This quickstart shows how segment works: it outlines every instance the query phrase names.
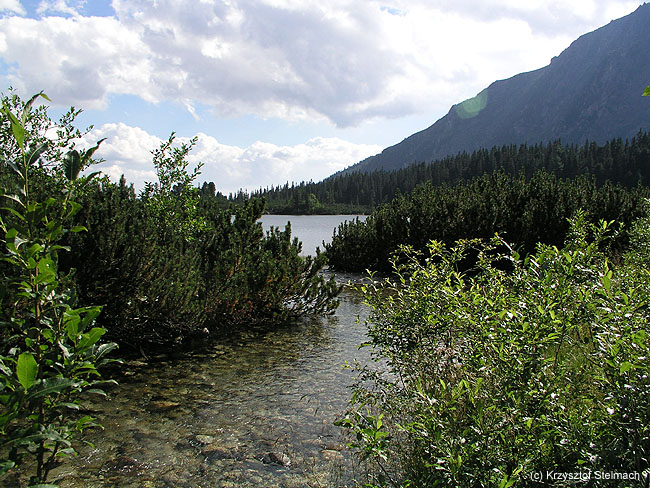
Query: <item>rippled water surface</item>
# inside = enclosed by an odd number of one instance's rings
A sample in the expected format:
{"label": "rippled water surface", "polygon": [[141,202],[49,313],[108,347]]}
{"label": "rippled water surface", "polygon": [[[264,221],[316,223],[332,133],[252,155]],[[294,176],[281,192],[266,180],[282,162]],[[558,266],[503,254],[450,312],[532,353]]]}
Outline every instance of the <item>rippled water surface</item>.
{"label": "rippled water surface", "polygon": [[[364,326],[356,322],[357,315],[365,313],[359,297],[349,290],[343,292],[337,314],[327,318],[305,320],[272,332],[251,334],[213,346],[211,352],[178,358],[126,363],[126,375],[117,387],[111,388],[108,400],[86,406],[103,424],[106,430],[89,432],[86,437],[95,447],[81,447],[79,456],[54,469],[52,480],[58,480],[62,487],[206,487],[253,486],[258,487],[351,486],[355,468],[333,422],[344,410],[350,393],[347,387],[352,381],[352,371],[341,368],[345,361],[364,360],[365,352],[356,348],[364,339]],[[270,463],[269,452],[286,465]]]}

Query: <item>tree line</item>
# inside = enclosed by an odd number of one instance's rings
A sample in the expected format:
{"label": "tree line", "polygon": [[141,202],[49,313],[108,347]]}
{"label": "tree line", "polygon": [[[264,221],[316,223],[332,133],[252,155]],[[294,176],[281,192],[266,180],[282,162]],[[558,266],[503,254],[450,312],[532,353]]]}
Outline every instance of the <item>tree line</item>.
{"label": "tree line", "polygon": [[507,145],[458,154],[436,162],[419,162],[397,171],[351,172],[347,171],[336,174],[320,182],[306,182],[274,186],[249,192],[241,191],[228,195],[217,195],[223,201],[227,200],[239,202],[252,198],[265,198],[269,213],[369,213],[378,205],[390,202],[397,194],[411,192],[416,186],[428,182],[435,186],[468,180],[500,169],[510,175],[517,176],[523,173],[528,180],[539,170],[550,172],[561,178],[573,178],[585,174],[593,175],[599,185],[608,180],[629,187],[650,182],[650,134],[641,131],[631,140],[614,139],[602,145],[587,141],[583,146],[564,144],[560,140],[544,144]]}

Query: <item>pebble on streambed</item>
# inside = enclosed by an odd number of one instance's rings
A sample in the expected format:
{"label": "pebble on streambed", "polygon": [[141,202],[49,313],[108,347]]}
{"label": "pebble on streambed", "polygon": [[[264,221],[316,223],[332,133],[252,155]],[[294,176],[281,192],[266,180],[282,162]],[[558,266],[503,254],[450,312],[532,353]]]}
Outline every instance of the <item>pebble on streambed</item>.
{"label": "pebble on streambed", "polygon": [[287,454],[276,452],[267,452],[262,459],[264,464],[273,464],[288,467],[291,465],[291,460]]}

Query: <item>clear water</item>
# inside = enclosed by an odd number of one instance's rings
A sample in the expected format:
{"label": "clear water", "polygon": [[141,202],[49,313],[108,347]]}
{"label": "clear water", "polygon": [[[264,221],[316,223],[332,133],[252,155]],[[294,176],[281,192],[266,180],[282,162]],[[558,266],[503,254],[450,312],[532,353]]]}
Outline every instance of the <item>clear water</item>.
{"label": "clear water", "polygon": [[303,244],[302,251],[302,255],[315,255],[317,246],[323,251],[323,242],[330,243],[332,238],[333,232],[343,221],[351,221],[358,218],[362,221],[366,219],[366,215],[264,215],[261,219],[264,229],[268,230],[271,226],[280,228],[283,231],[288,221],[291,223],[292,232],[292,236],[299,238]]}
{"label": "clear water", "polygon": [[[89,430],[83,437],[94,446],[78,445],[79,456],[68,460],[53,470],[50,479],[64,488],[119,487],[157,488],[170,487],[353,487],[357,471],[351,455],[345,448],[340,429],[332,423],[344,413],[350,394],[348,387],[353,381],[353,371],[342,368],[345,362],[367,361],[367,351],[358,347],[365,339],[365,326],[356,319],[365,317],[366,309],[356,291],[346,288],[341,295],[341,305],[333,316],[306,319],[269,331],[243,334],[211,346],[207,352],[126,362],[118,385],[109,389],[108,399],[95,399],[83,405],[83,413],[95,416],[104,425],[104,430]],[[301,238],[311,237],[321,239],[343,220],[340,216],[291,217],[294,231]],[[289,459],[290,466],[268,463],[270,452]],[[263,225],[278,225],[287,216],[265,216]],[[18,477],[13,476],[0,482],[5,486],[18,486]],[[360,276],[337,276],[337,281],[360,280]]]}
{"label": "clear water", "polygon": [[[251,334],[213,346],[211,352],[174,359],[163,358],[145,363],[126,363],[127,376],[111,389],[109,399],[85,405],[86,409],[102,421],[105,430],[88,432],[85,437],[94,447],[80,447],[80,457],[67,461],[54,471],[51,479],[59,482],[61,487],[332,487],[354,486],[355,465],[334,422],[344,412],[350,392],[347,387],[353,380],[351,371],[342,367],[345,361],[366,361],[365,351],[356,348],[365,338],[363,325],[354,322],[366,312],[355,292],[344,291],[340,308],[334,316],[302,321],[272,332]],[[291,466],[264,463],[264,457],[272,452],[287,455]]]}

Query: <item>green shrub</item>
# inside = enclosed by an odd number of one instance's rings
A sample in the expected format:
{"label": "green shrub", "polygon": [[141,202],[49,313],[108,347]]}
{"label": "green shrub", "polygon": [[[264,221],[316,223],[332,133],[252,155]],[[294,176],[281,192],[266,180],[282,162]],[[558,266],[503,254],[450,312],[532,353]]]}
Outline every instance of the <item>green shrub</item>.
{"label": "green shrub", "polygon": [[[541,244],[536,252],[523,259],[497,236],[488,243],[476,240],[460,241],[451,249],[431,241],[425,261],[411,249],[402,249],[408,261],[395,262],[396,280],[362,287],[372,312],[368,321],[369,344],[383,367],[362,369],[348,415],[340,422],[357,436],[352,445],[377,467],[371,481],[381,485],[429,487],[436,486],[486,487],[539,486],[534,473],[619,472],[641,472],[649,467],[650,443],[650,353],[649,316],[650,282],[647,268],[638,264],[647,261],[648,220],[638,223],[633,233],[633,247],[625,265],[614,268],[600,249],[612,233],[610,224],[589,225],[580,213],[572,220],[568,240],[562,249]],[[475,264],[468,272],[460,272],[469,257]],[[559,487],[563,482],[544,480]]]}
{"label": "green shrub", "polygon": [[306,314],[330,313],[336,306],[339,289],[333,279],[326,280],[319,272],[325,264],[325,256],[300,257],[300,243],[291,237],[290,227],[265,233],[259,220],[264,211],[264,201],[254,200],[220,209],[217,199],[200,199],[198,188],[192,186],[199,170],[189,171],[187,156],[194,142],[177,145],[173,135],[152,153],[158,181],[147,184],[140,196],[123,180],[117,185],[104,178],[94,180],[79,198],[82,208],[70,221],[71,225],[86,225],[91,232],[66,236],[65,241],[73,250],[61,258],[61,269],[69,275],[81,303],[97,303],[105,306],[98,322],[107,329],[107,337],[138,352],[148,349],[176,347],[180,343],[197,344],[235,327],[246,328],[261,324],[275,324]]}
{"label": "green shrub", "polygon": [[[77,414],[82,393],[103,393],[99,386],[104,384],[97,369],[111,361],[105,357],[117,346],[113,343],[99,343],[106,330],[93,325],[102,308],[97,306],[74,308],[70,292],[58,269],[59,252],[69,250],[60,245],[62,236],[68,232],[77,233],[85,230],[82,226],[66,228],[65,224],[80,208],[71,199],[75,190],[88,179],[77,180],[80,169],[88,163],[97,146],[82,153],[70,148],[67,153],[59,153],[36,130],[41,122],[30,110],[35,97],[25,104],[3,100],[1,141],[4,168],[13,174],[2,179],[0,193],[4,206],[0,215],[0,258],[2,262],[0,290],[0,475],[21,464],[25,456],[35,457],[35,472],[30,478],[30,485],[45,486],[50,470],[59,459],[76,453],[72,442],[76,434],[96,425],[94,418]],[[50,195],[43,200],[38,200],[33,181],[53,180]],[[11,110],[17,106],[22,109],[18,117]],[[48,155],[59,159],[43,161]]]}
{"label": "green shrub", "polygon": [[[592,221],[611,220],[628,224],[641,216],[640,207],[643,199],[650,196],[650,190],[643,186],[628,188],[607,182],[598,185],[595,176],[583,175],[570,179],[562,179],[541,169],[527,179],[498,171],[452,185],[434,186],[428,183],[416,188],[409,194],[396,196],[392,202],[379,207],[364,221],[345,222],[339,226],[332,239],[325,247],[331,266],[337,269],[362,271],[366,269],[377,271],[391,271],[390,255],[401,245],[408,245],[425,253],[429,241],[436,240],[448,246],[461,239],[478,238],[488,239],[497,232],[502,235],[522,254],[534,252],[538,242],[561,247],[569,229],[568,220],[579,209],[583,209]],[[626,234],[622,233],[617,239],[616,245],[623,248],[626,243]]]}

